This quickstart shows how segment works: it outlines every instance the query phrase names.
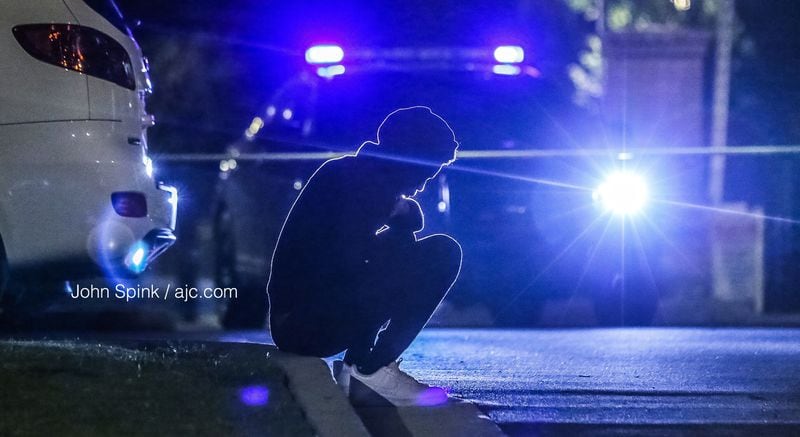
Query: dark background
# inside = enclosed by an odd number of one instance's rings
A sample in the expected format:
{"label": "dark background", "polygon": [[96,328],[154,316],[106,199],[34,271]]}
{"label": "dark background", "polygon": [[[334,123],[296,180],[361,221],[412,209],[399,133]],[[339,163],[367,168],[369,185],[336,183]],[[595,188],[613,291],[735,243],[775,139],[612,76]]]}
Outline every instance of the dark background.
{"label": "dark background", "polygon": [[[119,0],[119,5],[129,20],[141,22],[132,29],[150,61],[154,92],[148,102],[149,110],[156,115],[157,125],[149,130],[151,151],[156,155],[172,153],[220,153],[237,140],[277,87],[304,67],[303,52],[312,43],[336,42],[346,46],[386,47],[423,45],[434,46],[492,45],[498,41],[514,41],[531,48],[532,61],[554,85],[553,99],[569,100],[574,89],[567,74],[567,66],[579,61],[586,37],[595,31],[595,26],[561,0],[483,1],[432,4],[424,1],[392,2],[345,1],[280,2],[247,0],[150,2]],[[728,144],[733,145],[779,145],[800,144],[800,40],[795,28],[800,20],[800,2],[741,0],[736,2],[737,21],[732,72]],[[751,159],[729,158],[725,191],[727,201],[743,201],[763,208],[769,216],[800,217],[798,159],[784,157]],[[769,310],[800,308],[800,299],[793,287],[799,280],[795,267],[800,261],[800,234],[792,224],[769,222],[766,231],[766,265]],[[713,21],[696,17],[704,2],[695,0],[691,16],[681,24],[713,31]],[[652,0],[653,5],[668,4],[666,0]]]}
{"label": "dark background", "polygon": [[[252,117],[279,83],[302,65],[304,48],[315,42],[335,41],[347,44],[376,46],[409,45],[467,45],[515,34],[514,29],[525,27],[535,51],[537,65],[544,65],[545,74],[566,79],[565,65],[577,59],[584,35],[594,28],[559,0],[459,2],[457,6],[420,1],[396,2],[334,2],[330,1],[286,2],[244,0],[151,2],[120,0],[119,5],[128,18],[142,21],[133,31],[150,60],[155,91],[148,104],[160,123],[150,131],[154,152],[212,152],[224,149],[223,144],[238,138]],[[753,0],[737,1],[738,20],[733,73],[729,141],[730,145],[770,144],[795,144],[800,142],[800,39],[795,29],[800,19],[800,3],[789,0],[778,0],[767,3]]]}

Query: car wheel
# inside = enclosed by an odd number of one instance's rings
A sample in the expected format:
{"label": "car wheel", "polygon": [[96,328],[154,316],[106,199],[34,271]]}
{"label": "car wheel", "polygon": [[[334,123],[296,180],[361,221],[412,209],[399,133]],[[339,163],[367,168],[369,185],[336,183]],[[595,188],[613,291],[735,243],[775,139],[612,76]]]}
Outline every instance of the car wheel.
{"label": "car wheel", "polygon": [[605,285],[601,285],[593,295],[595,313],[599,324],[605,326],[647,326],[652,324],[658,305],[658,293],[650,280],[643,275],[634,273],[627,273],[624,278],[620,273],[614,275]]}
{"label": "car wheel", "polygon": [[257,285],[242,280],[237,267],[237,247],[235,238],[233,217],[226,205],[222,203],[217,209],[214,219],[215,281],[217,287],[236,289],[236,295],[228,300],[222,319],[223,327],[230,330],[253,329],[259,329],[265,326],[268,309],[268,301],[265,286]]}

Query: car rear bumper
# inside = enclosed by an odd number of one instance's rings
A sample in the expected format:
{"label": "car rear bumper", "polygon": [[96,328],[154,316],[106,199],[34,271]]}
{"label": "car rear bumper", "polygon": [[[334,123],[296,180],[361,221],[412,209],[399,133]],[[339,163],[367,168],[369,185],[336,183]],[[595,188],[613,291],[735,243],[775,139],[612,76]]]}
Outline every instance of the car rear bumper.
{"label": "car rear bumper", "polygon": [[[126,132],[116,122],[86,120],[0,127],[0,233],[11,269],[17,271],[37,271],[42,274],[66,271],[67,276],[75,278],[99,271],[114,276],[131,276],[137,274],[174,243],[178,196],[176,189],[156,182],[148,168],[146,156],[142,148],[129,143]],[[135,193],[146,201],[146,214],[126,216],[114,208],[111,195],[118,192]]]}

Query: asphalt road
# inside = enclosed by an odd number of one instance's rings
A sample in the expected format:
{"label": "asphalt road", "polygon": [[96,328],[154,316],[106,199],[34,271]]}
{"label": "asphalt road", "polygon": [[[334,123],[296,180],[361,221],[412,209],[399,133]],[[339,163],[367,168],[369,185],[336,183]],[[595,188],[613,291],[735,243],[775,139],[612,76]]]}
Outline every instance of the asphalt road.
{"label": "asphalt road", "polygon": [[422,380],[449,388],[451,393],[473,401],[509,435],[592,434],[630,434],[651,433],[671,435],[696,434],[749,435],[753,432],[800,435],[800,329],[735,329],[633,328],[627,329],[522,330],[426,330],[405,355],[403,367]]}

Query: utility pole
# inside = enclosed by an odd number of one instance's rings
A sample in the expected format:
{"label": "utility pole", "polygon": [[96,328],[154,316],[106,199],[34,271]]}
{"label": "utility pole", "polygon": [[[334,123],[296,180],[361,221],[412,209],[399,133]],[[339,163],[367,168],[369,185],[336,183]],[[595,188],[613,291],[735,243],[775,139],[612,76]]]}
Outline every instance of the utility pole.
{"label": "utility pole", "polygon": [[[730,92],[731,64],[735,16],[735,0],[717,0],[718,8],[716,27],[716,38],[715,69],[713,91],[712,124],[711,129],[711,146],[715,148],[723,148],[727,146],[727,138]],[[726,159],[724,154],[711,156],[710,167],[710,176],[708,194],[713,205],[720,205],[724,199],[724,190]]]}
{"label": "utility pole", "polygon": [[[751,312],[761,313],[764,307],[764,218],[758,219],[764,212],[760,209],[751,209],[745,205],[729,205],[726,209],[737,209],[745,213],[752,212],[755,218],[734,217],[717,214],[712,217],[710,239],[712,278],[712,295],[725,309],[730,305],[746,308]],[[724,151],[727,147],[727,136],[731,73],[731,63],[735,15],[735,0],[718,0],[718,8],[716,36],[716,52],[713,96],[711,146]],[[725,200],[724,193],[726,154],[712,156],[710,163],[709,197],[713,206],[720,206]]]}

